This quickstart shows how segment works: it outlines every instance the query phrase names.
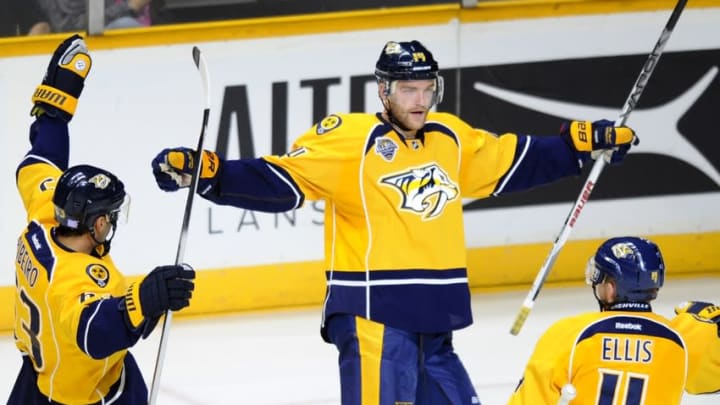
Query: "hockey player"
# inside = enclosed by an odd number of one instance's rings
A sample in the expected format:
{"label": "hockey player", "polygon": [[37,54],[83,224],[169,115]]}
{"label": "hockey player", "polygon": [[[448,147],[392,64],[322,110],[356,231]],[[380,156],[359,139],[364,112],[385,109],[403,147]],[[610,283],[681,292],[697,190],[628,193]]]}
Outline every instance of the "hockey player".
{"label": "hockey player", "polygon": [[[635,138],[632,129],[612,126],[611,121],[569,123],[562,136],[535,137],[508,133],[500,136],[474,128],[452,114],[429,111],[443,98],[443,81],[432,53],[419,42],[388,42],[383,48],[375,66],[379,96],[385,111],[375,114],[331,114],[299,137],[286,155],[226,161],[212,151],[202,152],[198,193],[214,203],[267,212],[279,212],[298,208],[307,200],[325,200],[325,264],[327,287],[321,333],[324,339],[338,347],[342,404],[479,404],[474,388],[453,347],[453,331],[471,325],[472,319],[466,264],[462,199],[487,197],[538,186],[577,173],[594,150],[615,149],[614,160],[621,160]],[[188,185],[193,165],[193,151],[185,147],[162,150],[151,163],[159,187],[169,192]]]}
{"label": "hockey player", "polygon": [[660,404],[667,405],[680,404],[686,377],[687,351],[681,335],[670,326],[670,321],[652,311],[650,302],[655,299],[664,281],[665,267],[658,245],[648,240],[635,237],[620,237],[610,239],[601,244],[586,270],[586,282],[592,286],[594,295],[600,305],[600,312],[592,312],[562,319],[551,326],[539,339],[527,365],[523,377],[507,404],[514,405],[557,404],[561,394],[561,389],[568,383],[573,385],[577,394],[572,404],[630,404],[645,405]]}
{"label": "hockey player", "polygon": [[18,166],[16,174],[17,186],[27,213],[28,223],[17,242],[15,317],[14,334],[17,346],[22,355],[22,366],[8,401],[8,405],[62,404],[147,404],[147,386],[134,359],[128,351],[141,337],[147,337],[166,310],[180,310],[189,304],[193,288],[194,271],[188,266],[158,266],[139,282],[129,284],[108,255],[117,224],[129,202],[123,183],[111,172],[89,165],[68,166],[69,154],[68,126],[91,66],[91,60],[82,37],[74,35],[60,44],[51,59],[42,83],[33,96],[34,105],[31,114],[36,117],[30,129],[30,149]]}
{"label": "hockey player", "polygon": [[688,373],[686,387],[686,391],[691,394],[704,394],[716,392],[720,392],[720,307],[711,303],[690,301],[677,306],[675,310],[676,315],[672,320],[673,327],[681,333],[688,347]]}

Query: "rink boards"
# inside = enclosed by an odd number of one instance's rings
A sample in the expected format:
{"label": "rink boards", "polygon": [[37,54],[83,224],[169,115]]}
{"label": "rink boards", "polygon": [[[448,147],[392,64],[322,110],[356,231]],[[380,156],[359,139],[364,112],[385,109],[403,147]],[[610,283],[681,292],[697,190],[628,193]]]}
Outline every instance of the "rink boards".
{"label": "rink boards", "polygon": [[[175,258],[186,194],[167,194],[156,189],[150,171],[150,159],[163,147],[196,144],[201,122],[202,100],[199,79],[189,53],[194,44],[202,48],[210,68],[211,110],[206,146],[233,158],[285,152],[297,135],[330,112],[379,110],[371,69],[385,41],[417,39],[432,49],[446,79],[446,97],[439,109],[456,113],[475,126],[497,132],[555,134],[562,120],[615,118],[675,3],[666,1],[484,2],[473,10],[450,5],[156,27],[114,32],[87,40],[95,62],[71,128],[71,162],[98,164],[116,173],[125,182],[132,197],[130,222],[119,230],[113,246],[114,261],[129,275],[140,275]],[[717,68],[720,64],[720,1],[692,1],[684,13],[637,108],[628,121],[642,139],[623,165],[605,170],[550,275],[550,281],[580,281],[588,257],[602,239],[623,234],[646,235],[661,244],[670,275],[711,273],[720,268],[720,191],[720,145],[715,117],[720,98]],[[291,214],[266,214],[215,206],[196,198],[184,258],[200,271],[193,305],[185,313],[203,313],[321,303],[324,293],[322,222],[322,204],[311,204]],[[479,288],[526,286],[533,280],[582,187],[587,171],[582,176],[526,193],[483,201],[466,201],[466,235],[471,286]],[[49,54],[63,35],[44,37],[0,40],[0,181],[6,197],[0,200],[0,256],[8,268],[0,277],[0,329],[10,328],[16,239],[25,222],[20,199],[14,195],[14,167],[27,149],[29,96],[43,75]]]}

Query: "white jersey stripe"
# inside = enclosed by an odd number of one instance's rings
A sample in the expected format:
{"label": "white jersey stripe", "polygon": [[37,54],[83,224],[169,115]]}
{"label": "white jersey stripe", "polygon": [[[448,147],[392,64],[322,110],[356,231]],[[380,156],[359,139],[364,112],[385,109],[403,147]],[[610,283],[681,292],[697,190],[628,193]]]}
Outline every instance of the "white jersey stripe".
{"label": "white jersey stripe", "polygon": [[390,285],[410,285],[414,284],[433,285],[447,285],[468,283],[468,277],[459,277],[457,278],[441,279],[423,278],[401,279],[385,279],[365,281],[339,280],[329,280],[327,285],[335,285],[351,287],[389,286]]}

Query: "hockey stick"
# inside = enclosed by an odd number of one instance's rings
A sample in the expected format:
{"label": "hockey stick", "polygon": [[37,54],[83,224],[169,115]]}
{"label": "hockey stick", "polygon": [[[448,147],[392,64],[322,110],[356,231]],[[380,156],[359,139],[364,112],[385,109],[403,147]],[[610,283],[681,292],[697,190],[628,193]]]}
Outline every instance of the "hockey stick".
{"label": "hockey stick", "polygon": [[[594,187],[612,152],[606,150],[602,159],[597,158],[588,177],[583,186],[581,191],[567,217],[561,231],[557,237],[550,252],[537,275],[529,292],[523,303],[510,332],[513,335],[517,335],[524,324],[547,277],[551,268],[554,264],[561,249],[567,240],[578,218],[586,204]],[[655,46],[644,65],[626,101],[618,118],[615,122],[616,126],[623,126],[635,107],[657,64],[664,48],[688,0],[678,0],[676,5]]]}
{"label": "hockey stick", "polygon": [[[205,103],[203,114],[202,125],[194,158],[196,163],[192,175],[186,202],[177,251],[175,261],[175,265],[180,265],[183,261],[184,253],[193,201],[196,192],[200,169],[201,155],[203,148],[204,138],[207,128],[210,110],[209,77],[206,64],[198,47],[194,46],[192,50],[192,54],[194,62],[201,76]],[[167,339],[172,318],[172,311],[166,311],[157,356],[151,389],[149,396],[149,405],[154,405],[158,394],[160,381],[167,343]]]}
{"label": "hockey stick", "polygon": [[569,405],[572,400],[576,397],[577,393],[575,387],[571,383],[567,383],[562,387],[561,392],[561,396],[556,405]]}

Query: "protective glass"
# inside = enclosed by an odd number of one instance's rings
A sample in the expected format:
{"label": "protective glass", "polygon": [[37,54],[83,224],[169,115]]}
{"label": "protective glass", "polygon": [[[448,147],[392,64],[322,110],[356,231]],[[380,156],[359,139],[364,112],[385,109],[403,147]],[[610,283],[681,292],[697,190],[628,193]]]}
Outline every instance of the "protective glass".
{"label": "protective glass", "polygon": [[[423,100],[427,99],[430,103],[426,106],[428,109],[438,104],[442,101],[444,90],[444,81],[442,76],[438,76],[434,81],[433,87],[425,91],[423,95]],[[393,81],[389,82],[389,86],[386,81],[385,94],[387,97],[393,96],[397,99],[406,98],[413,98],[420,90],[413,88],[407,88],[403,87],[398,91],[398,80]]]}
{"label": "protective glass", "polygon": [[116,209],[108,213],[109,220],[115,227],[119,224],[127,224],[129,217],[129,213],[131,201],[130,195],[127,192],[124,197],[123,201],[120,206]]}
{"label": "protective glass", "polygon": [[585,281],[587,285],[594,286],[600,283],[603,277],[602,274],[597,267],[595,261],[594,257],[591,257],[588,262],[586,266],[585,273]]}

